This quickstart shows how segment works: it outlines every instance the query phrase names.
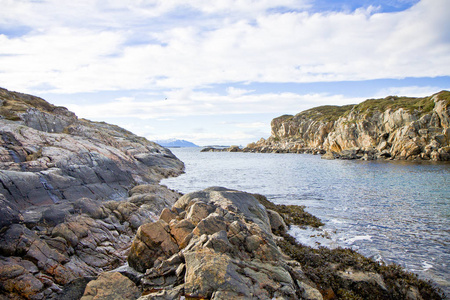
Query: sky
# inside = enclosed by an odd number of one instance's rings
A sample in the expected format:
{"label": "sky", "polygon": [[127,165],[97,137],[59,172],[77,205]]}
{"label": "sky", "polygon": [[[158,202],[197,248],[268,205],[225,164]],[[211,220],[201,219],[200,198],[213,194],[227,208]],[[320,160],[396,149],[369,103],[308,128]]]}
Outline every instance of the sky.
{"label": "sky", "polygon": [[0,0],[0,87],[41,97],[53,104],[67,107],[82,118],[116,124],[150,140],[183,139],[202,145],[244,145],[270,136],[270,120],[281,115],[297,113],[316,106],[355,104],[370,98],[383,98],[390,95],[418,97],[431,95],[442,90],[450,90],[450,0],[367,0],[363,1],[323,0],[127,0]]}

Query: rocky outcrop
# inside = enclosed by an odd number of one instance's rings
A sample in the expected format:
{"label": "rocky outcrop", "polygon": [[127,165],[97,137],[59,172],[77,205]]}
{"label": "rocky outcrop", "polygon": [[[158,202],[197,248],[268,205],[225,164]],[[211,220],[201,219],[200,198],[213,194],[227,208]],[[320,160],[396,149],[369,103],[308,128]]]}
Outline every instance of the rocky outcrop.
{"label": "rocky outcrop", "polygon": [[169,150],[116,126],[79,119],[65,108],[53,106],[40,98],[0,89],[0,193],[4,195],[9,202],[23,209],[31,205],[43,205],[57,203],[66,200],[74,200],[84,197],[95,199],[123,199],[127,197],[127,190],[138,184],[157,182],[162,178],[181,174],[184,165]]}
{"label": "rocky outcrop", "polygon": [[271,137],[249,144],[243,151],[254,152],[303,153],[324,154],[328,151],[326,158],[359,159],[405,159],[412,160],[417,159],[441,161],[450,161],[450,92],[444,91],[429,97],[423,98],[388,97],[383,99],[371,99],[357,105],[339,106],[324,106],[311,109],[300,113],[294,116],[287,115],[274,119],[271,124],[272,128]]}
{"label": "rocky outcrop", "polygon": [[21,211],[11,209],[13,218],[10,224],[3,226],[0,236],[0,295],[7,295],[11,299],[58,299],[59,295],[66,295],[65,289],[78,279],[95,277],[103,272],[125,265],[130,246],[138,228],[142,225],[156,220],[163,207],[170,207],[180,195],[160,185],[137,186],[130,193],[130,197],[122,201],[98,201],[85,198],[48,205],[30,207]]}
{"label": "rocky outcrop", "polygon": [[311,299],[321,299],[320,293],[310,281],[305,278],[300,265],[281,252],[276,243],[276,236],[272,235],[270,219],[266,210],[252,194],[221,188],[210,188],[203,191],[191,193],[183,196],[175,203],[171,210],[166,209],[161,215],[159,221],[141,226],[133,242],[128,260],[130,266],[145,274],[140,281],[144,296],[139,299],[176,299],[181,295],[192,298],[209,299],[296,299],[306,295]]}
{"label": "rocky outcrop", "polygon": [[[0,89],[0,299],[80,299],[88,282],[104,272],[126,264],[129,248],[138,228],[143,224],[154,221],[162,210],[173,205],[180,195],[158,184],[161,178],[181,174],[184,166],[169,150],[116,126],[79,119],[73,113],[62,107],[56,107],[37,97]],[[98,295],[87,295],[87,299],[103,297]]]}
{"label": "rocky outcrop", "polygon": [[[140,272],[138,276],[127,270],[123,270],[123,274],[132,278],[141,291],[140,300],[153,299],[253,299],[440,299],[440,295],[429,286],[396,267],[386,267],[347,249],[314,249],[297,244],[286,232],[286,221],[292,221],[296,215],[295,211],[291,214],[286,206],[278,206],[270,203],[263,196],[217,187],[212,187],[205,190],[184,195],[169,209],[164,209],[158,221],[142,225],[133,241],[128,260],[129,266]],[[280,211],[268,210],[263,204]]]}

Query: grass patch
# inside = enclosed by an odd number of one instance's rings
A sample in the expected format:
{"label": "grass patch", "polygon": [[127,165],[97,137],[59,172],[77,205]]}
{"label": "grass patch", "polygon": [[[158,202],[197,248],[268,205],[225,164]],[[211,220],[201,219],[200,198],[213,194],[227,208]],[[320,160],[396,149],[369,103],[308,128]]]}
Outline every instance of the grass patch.
{"label": "grass patch", "polygon": [[382,99],[369,99],[355,106],[354,110],[360,113],[365,113],[382,112],[388,109],[395,110],[402,108],[412,113],[416,111],[422,115],[428,113],[432,111],[434,107],[434,102],[431,97],[417,98],[407,97],[389,96]]}
{"label": "grass patch", "polygon": [[442,92],[438,93],[438,96],[440,100],[444,100],[445,102],[445,107],[448,107],[450,104],[450,91],[440,91]]}
{"label": "grass patch", "polygon": [[329,105],[321,106],[310,109],[302,112],[296,115],[295,118],[305,118],[314,120],[319,121],[323,121],[327,122],[334,121],[347,114],[352,110],[355,105],[335,106]]}

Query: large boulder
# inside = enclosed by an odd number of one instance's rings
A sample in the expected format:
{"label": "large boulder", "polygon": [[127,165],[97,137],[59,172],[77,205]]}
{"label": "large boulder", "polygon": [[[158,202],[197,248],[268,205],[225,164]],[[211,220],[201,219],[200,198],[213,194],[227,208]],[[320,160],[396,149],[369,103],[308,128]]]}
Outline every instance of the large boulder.
{"label": "large boulder", "polygon": [[143,272],[147,269],[153,266],[154,262],[159,259],[164,259],[176,253],[179,249],[174,238],[170,234],[170,230],[168,224],[161,220],[156,222],[142,225],[138,230],[135,238],[132,244],[128,261],[129,265],[138,271]]}
{"label": "large boulder", "polygon": [[81,300],[98,300],[103,299],[126,300],[130,300],[137,299],[141,294],[139,288],[129,279],[118,272],[107,272],[101,274],[98,279],[91,281],[87,284],[86,288]]}
{"label": "large boulder", "polygon": [[[146,274],[140,280],[145,295],[140,299],[175,299],[183,295],[188,298],[215,299],[297,299],[298,287],[297,278],[304,278],[301,267],[281,252],[274,239],[272,227],[283,230],[286,226],[277,212],[271,212],[269,216],[266,210],[252,194],[218,187],[213,187],[205,190],[184,195],[169,209],[164,210],[159,221],[141,226],[133,242],[128,259],[129,265]],[[320,294],[311,282],[301,281],[305,287]]]}

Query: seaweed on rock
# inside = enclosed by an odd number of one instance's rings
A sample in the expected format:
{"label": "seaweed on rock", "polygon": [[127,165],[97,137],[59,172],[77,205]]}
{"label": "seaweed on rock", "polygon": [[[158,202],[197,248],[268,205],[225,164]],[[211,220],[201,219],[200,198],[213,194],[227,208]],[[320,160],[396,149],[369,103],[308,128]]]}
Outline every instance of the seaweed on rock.
{"label": "seaweed on rock", "polygon": [[305,211],[305,206],[275,204],[269,201],[265,196],[258,194],[253,194],[254,197],[267,209],[273,210],[279,213],[283,218],[287,225],[311,226],[317,228],[324,225],[320,219]]}
{"label": "seaweed on rock", "polygon": [[[301,264],[305,275],[316,284],[324,299],[446,299],[446,295],[431,282],[419,279],[417,275],[407,271],[397,264],[385,264],[366,257],[349,248],[340,248],[332,249],[324,247],[314,248],[303,245],[286,232],[273,232],[284,239],[278,239],[277,243],[283,252]],[[274,210],[280,214],[288,225],[306,225],[317,227],[324,225],[318,218],[304,211],[304,206],[287,205],[277,205],[271,202],[263,195],[254,194],[255,198],[268,209]]]}

